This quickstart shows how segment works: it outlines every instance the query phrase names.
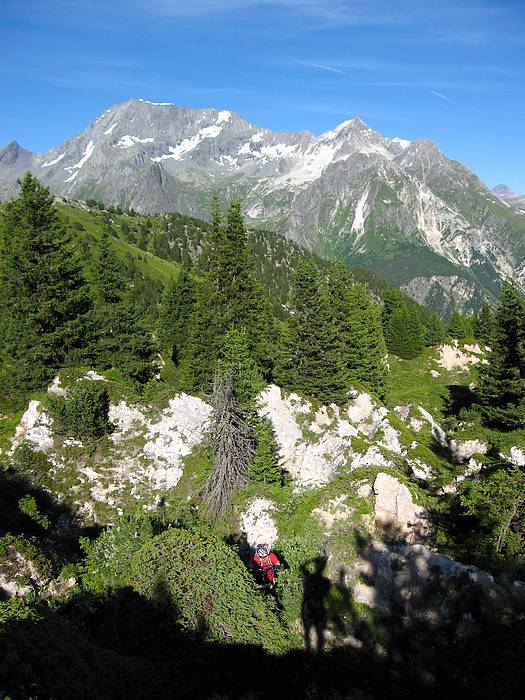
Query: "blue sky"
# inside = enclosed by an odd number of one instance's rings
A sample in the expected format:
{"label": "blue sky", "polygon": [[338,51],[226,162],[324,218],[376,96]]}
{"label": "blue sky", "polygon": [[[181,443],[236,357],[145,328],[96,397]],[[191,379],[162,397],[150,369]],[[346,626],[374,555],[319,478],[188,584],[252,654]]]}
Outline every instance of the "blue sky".
{"label": "blue sky", "polygon": [[29,150],[44,151],[80,131],[108,106],[135,96],[189,106],[231,109],[249,121],[274,130],[308,130],[318,134],[353,116],[360,116],[373,128],[390,137],[431,138],[449,156],[466,164],[490,186],[503,181],[519,193],[525,193],[525,1],[515,0],[239,0],[2,0],[0,7],[0,145],[14,139]]}

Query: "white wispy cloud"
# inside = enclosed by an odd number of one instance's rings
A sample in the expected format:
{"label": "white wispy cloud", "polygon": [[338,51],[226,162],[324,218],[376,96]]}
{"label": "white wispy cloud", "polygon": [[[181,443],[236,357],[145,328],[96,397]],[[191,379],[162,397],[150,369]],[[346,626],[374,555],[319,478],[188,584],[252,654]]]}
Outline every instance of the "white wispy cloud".
{"label": "white wispy cloud", "polygon": [[434,95],[442,99],[451,103],[455,104],[455,102],[453,99],[442,93],[434,90],[430,90],[429,92]]}
{"label": "white wispy cloud", "polygon": [[322,70],[339,74],[343,74],[346,72],[341,69],[335,66],[328,64],[320,63],[312,61],[302,60],[298,60],[294,62],[298,65]]}

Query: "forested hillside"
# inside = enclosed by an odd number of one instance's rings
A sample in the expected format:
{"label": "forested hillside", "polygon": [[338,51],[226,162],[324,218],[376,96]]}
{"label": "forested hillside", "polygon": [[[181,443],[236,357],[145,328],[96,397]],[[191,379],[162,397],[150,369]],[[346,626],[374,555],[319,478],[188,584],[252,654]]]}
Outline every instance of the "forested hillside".
{"label": "forested hillside", "polygon": [[[476,317],[454,314],[448,323],[380,280],[338,262],[329,264],[269,232],[247,230],[239,202],[210,201],[210,223],[174,214],[147,217],[105,209],[93,201],[81,206],[55,202],[39,181],[27,173],[18,196],[3,207],[0,235],[0,686],[2,697],[70,698],[172,697],[191,698],[303,698],[522,697],[525,619],[525,301],[514,285],[504,283],[497,307],[483,306]],[[282,565],[273,588],[259,575],[252,556],[261,542],[273,549]]]}

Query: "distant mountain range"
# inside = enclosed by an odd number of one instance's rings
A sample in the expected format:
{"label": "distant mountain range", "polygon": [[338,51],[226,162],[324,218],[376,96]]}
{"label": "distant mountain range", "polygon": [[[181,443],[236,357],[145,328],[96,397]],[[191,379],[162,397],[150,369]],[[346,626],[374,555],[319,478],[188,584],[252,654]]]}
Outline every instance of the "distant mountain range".
{"label": "distant mountain range", "polygon": [[55,193],[76,199],[94,198],[108,204],[147,213],[176,212],[207,218],[211,193],[217,191],[224,199],[242,198],[245,213],[252,223],[271,228],[326,257],[340,257],[379,273],[418,300],[448,315],[455,309],[477,309],[483,299],[494,299],[503,278],[512,277],[525,287],[525,200],[501,185],[491,191],[468,168],[446,157],[430,140],[387,139],[356,117],[317,137],[307,132],[273,132],[250,124],[228,110],[194,109],[134,99],[108,109],[80,134],[43,154],[30,153],[13,141],[0,151],[0,196],[3,200],[16,193],[16,178],[30,169]]}
{"label": "distant mountain range", "polygon": [[525,216],[525,195],[517,195],[509,186],[502,184],[500,184],[492,188],[492,192],[497,195],[500,199],[521,214]]}

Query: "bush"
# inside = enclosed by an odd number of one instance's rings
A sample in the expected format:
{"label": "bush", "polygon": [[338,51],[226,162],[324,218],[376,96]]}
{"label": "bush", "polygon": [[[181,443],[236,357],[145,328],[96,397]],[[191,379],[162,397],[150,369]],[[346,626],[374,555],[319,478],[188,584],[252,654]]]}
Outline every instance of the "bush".
{"label": "bush", "polygon": [[0,601],[0,626],[16,621],[25,620],[38,620],[39,616],[33,606],[27,603],[23,598],[17,596],[13,596],[4,601]]}
{"label": "bush", "polygon": [[111,426],[109,419],[109,398],[107,389],[98,382],[90,382],[83,385],[78,385],[71,389],[66,397],[51,395],[49,399],[49,408],[54,421],[54,428],[57,433],[68,435],[81,439],[86,438],[98,438],[110,432]]}
{"label": "bush", "polygon": [[131,584],[136,591],[150,599],[170,604],[181,628],[197,632],[205,630],[209,638],[235,643],[256,644],[274,653],[284,652],[288,645],[287,635],[267,601],[256,589],[255,581],[235,553],[218,537],[208,532],[171,529],[156,537],[139,550],[133,558]]}
{"label": "bush", "polygon": [[32,449],[28,442],[23,442],[15,451],[12,456],[11,464],[17,474],[26,478],[29,482],[37,485],[51,487],[51,482],[49,474],[53,466],[49,460],[45,452]]}
{"label": "bush", "polygon": [[141,546],[153,537],[153,528],[150,517],[140,510],[125,512],[92,543],[86,538],[81,538],[81,546],[86,554],[85,562],[81,572],[82,583],[85,590],[94,593],[102,593],[126,585],[129,577],[131,557]]}
{"label": "bush", "polygon": [[40,513],[35,498],[28,494],[19,499],[18,505],[20,512],[26,515],[34,521],[38,525],[47,531],[51,524],[48,517]]}

